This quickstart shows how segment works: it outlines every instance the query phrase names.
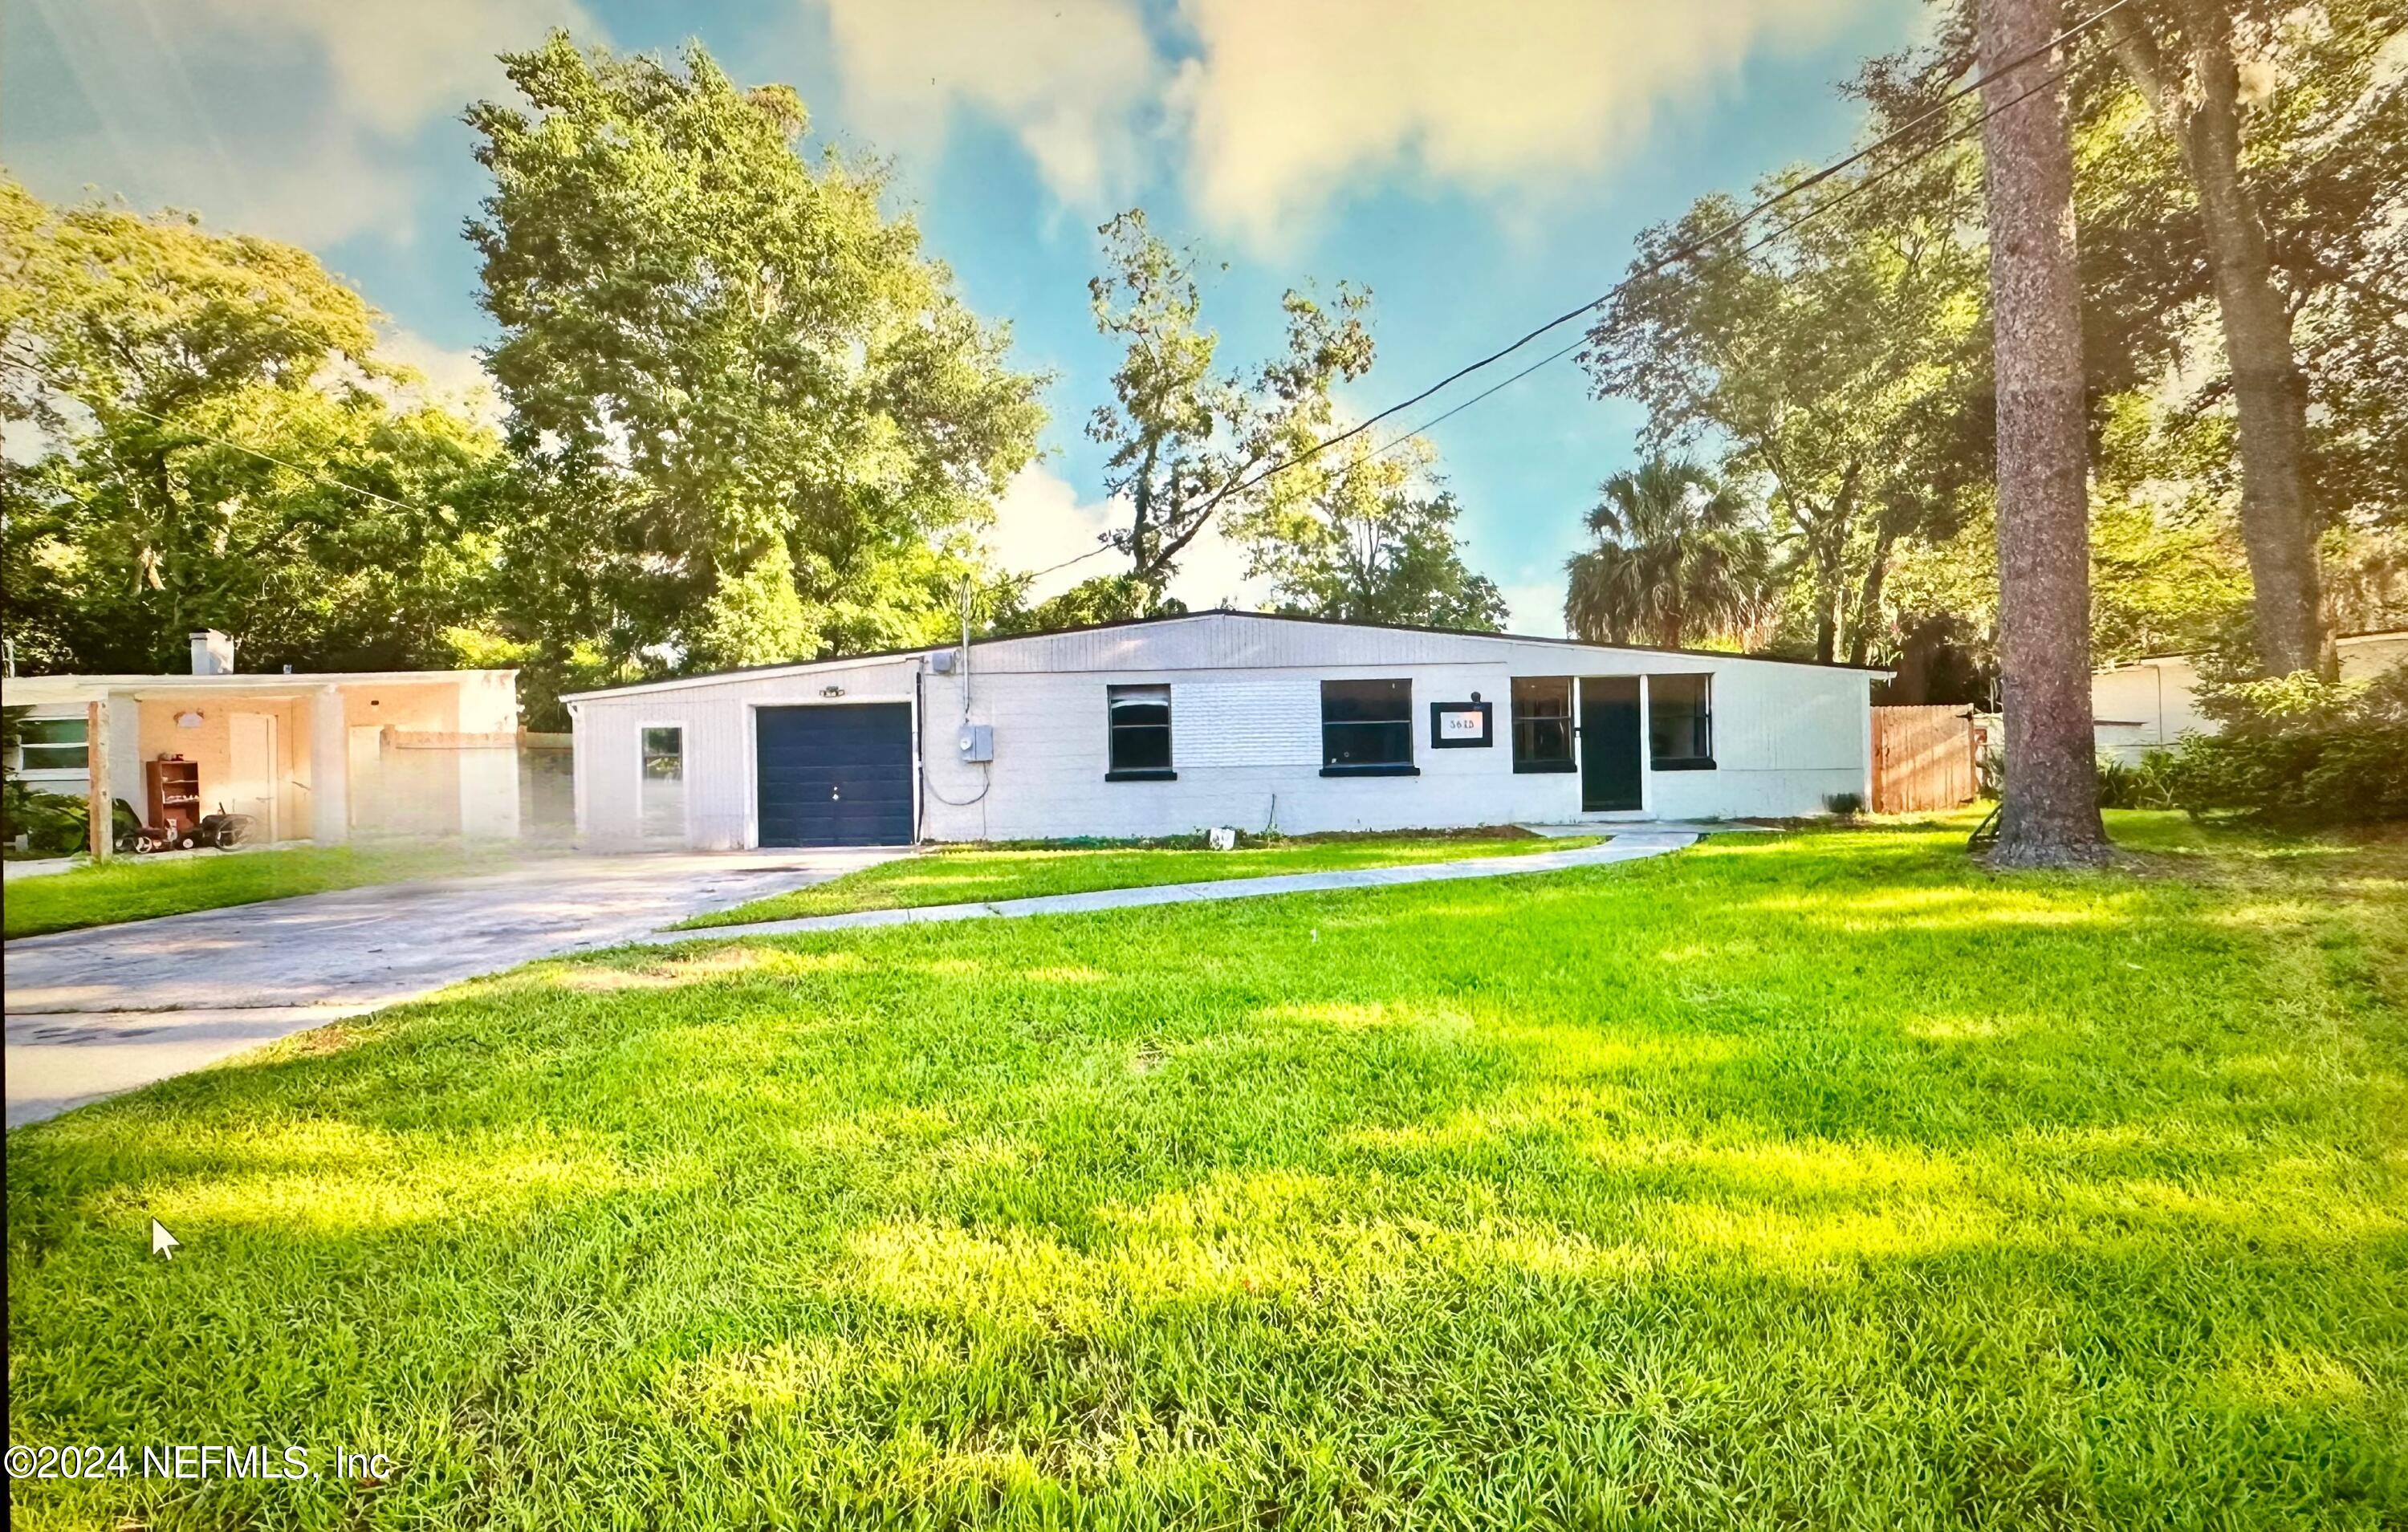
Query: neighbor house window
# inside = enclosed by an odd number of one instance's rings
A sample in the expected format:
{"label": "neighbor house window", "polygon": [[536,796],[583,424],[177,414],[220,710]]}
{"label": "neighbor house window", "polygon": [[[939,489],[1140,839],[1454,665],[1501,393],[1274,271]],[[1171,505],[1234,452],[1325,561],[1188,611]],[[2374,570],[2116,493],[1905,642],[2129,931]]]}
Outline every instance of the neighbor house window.
{"label": "neighbor house window", "polygon": [[25,771],[85,771],[89,766],[88,723],[85,718],[40,719],[27,718],[19,723],[20,757],[19,769]]}
{"label": "neighbor house window", "polygon": [[1167,685],[1115,685],[1107,687],[1109,738],[1107,780],[1173,780],[1169,689]]}
{"label": "neighbor house window", "polygon": [[1512,702],[1513,768],[1516,772],[1570,772],[1575,769],[1573,751],[1572,684],[1570,678],[1515,678],[1512,682]]}
{"label": "neighbor house window", "polygon": [[1713,764],[1709,701],[1709,676],[1704,674],[1652,675],[1647,680],[1651,766],[1656,770],[1713,769]]}
{"label": "neighbor house window", "polygon": [[1324,756],[1323,775],[1414,775],[1412,750],[1412,689],[1410,680],[1326,680],[1321,683]]}
{"label": "neighbor house window", "polygon": [[646,838],[682,839],[685,834],[685,788],[681,726],[647,726],[641,729],[641,760],[640,795],[641,832]]}

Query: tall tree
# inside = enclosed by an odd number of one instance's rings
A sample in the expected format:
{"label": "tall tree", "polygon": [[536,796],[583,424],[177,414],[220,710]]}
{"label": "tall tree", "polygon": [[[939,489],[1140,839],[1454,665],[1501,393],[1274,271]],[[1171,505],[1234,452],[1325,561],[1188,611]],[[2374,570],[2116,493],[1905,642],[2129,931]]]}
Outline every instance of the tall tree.
{"label": "tall tree", "polygon": [[652,58],[587,53],[557,33],[540,48],[502,61],[529,108],[481,101],[467,113],[494,186],[467,232],[482,261],[482,303],[502,332],[488,364],[510,409],[509,437],[526,494],[503,529],[525,624],[555,667],[583,651],[612,673],[705,668],[808,655],[852,644],[923,642],[951,630],[959,579],[975,571],[974,537],[1009,478],[1029,460],[1042,418],[1035,378],[1006,364],[1007,332],[969,314],[910,222],[884,214],[881,169],[829,151],[810,165],[796,151],[809,122],[796,93],[781,85],[739,91],[698,44],[685,50],[681,72]]}
{"label": "tall tree", "polygon": [[2134,6],[2114,12],[2107,21],[2114,53],[2173,142],[2193,192],[2231,377],[2243,478],[2242,527],[2255,590],[2256,638],[2262,664],[2272,674],[2322,669],[2325,647],[2316,559],[2316,523],[2308,495],[2307,389],[2292,346],[2292,312],[2276,284],[2270,232],[2243,164],[2245,106],[2230,0],[2168,0],[2153,11]]}
{"label": "tall tree", "polygon": [[2086,418],[2079,287],[2075,263],[2071,153],[2062,89],[2049,75],[2057,63],[2045,46],[2058,29],[2060,0],[1981,0],[1977,48],[1983,77],[1997,411],[2000,659],[2004,707],[2006,776],[1994,863],[2008,867],[2097,864],[2108,853],[2097,795],[2089,637]]}
{"label": "tall tree", "polygon": [[146,217],[108,206],[54,209],[0,179],[0,420],[26,427],[33,451],[0,460],[7,633],[28,668],[133,673],[183,667],[189,631],[209,625],[235,636],[246,665],[332,668],[397,668],[450,663],[447,631],[480,617],[494,551],[475,529],[493,493],[497,443],[489,430],[425,397],[415,375],[378,355],[376,311],[303,250],[257,237],[212,233],[186,215]]}
{"label": "tall tree", "polygon": [[1175,573],[1179,557],[1221,509],[1278,505],[1284,497],[1309,494],[1318,476],[1281,474],[1245,491],[1236,489],[1251,474],[1309,448],[1334,419],[1333,386],[1361,378],[1372,365],[1374,349],[1365,320],[1369,294],[1343,283],[1327,305],[1301,292],[1285,294],[1286,351],[1244,376],[1216,369],[1217,336],[1202,327],[1193,253],[1172,248],[1152,231],[1141,209],[1131,209],[1103,225],[1108,270],[1089,282],[1097,330],[1124,344],[1124,360],[1112,378],[1114,401],[1095,409],[1088,434],[1108,451],[1105,489],[1129,506],[1131,524],[1110,534],[1110,543],[1128,557],[1137,593],[1154,602]]}
{"label": "tall tree", "polygon": [[[2074,121],[2087,366],[2094,397],[2145,389],[2194,415],[2229,417],[2241,480],[2239,523],[2249,556],[2261,667],[2283,671],[2321,657],[2315,544],[2328,563],[2362,569],[2372,542],[2408,522],[2408,394],[2396,381],[2408,365],[2408,72],[2398,68],[2399,0],[2133,0],[2081,42],[2068,75]],[[1972,67],[1972,0],[1954,0],[1929,48],[1869,64],[1855,85],[1890,122],[1922,109]]]}
{"label": "tall tree", "polygon": [[[1736,202],[1721,193],[1699,200],[1677,223],[1647,232],[1630,276],[1590,333],[1584,357],[1598,394],[1638,398],[1649,410],[1643,444],[1656,453],[1698,447],[1717,452],[1724,478],[1761,491],[1798,570],[1807,634],[1815,658],[1864,663],[1885,634],[1885,583],[1903,543],[1949,534],[1975,480],[1987,417],[1979,405],[1983,365],[1980,251],[1961,236],[1974,210],[1978,165],[1962,151],[1911,158],[1900,154],[1799,191],[1772,235],[1746,243],[1724,238],[1694,257],[1670,257],[1738,214]],[[1767,179],[1762,192],[1797,186],[1802,171]]]}
{"label": "tall tree", "polygon": [[1657,457],[1606,480],[1585,523],[1597,544],[1569,560],[1565,620],[1574,636],[1603,644],[1645,641],[1674,649],[1753,628],[1767,612],[1770,566],[1769,541],[1742,495],[1689,462]]}
{"label": "tall tree", "polygon": [[1346,442],[1334,465],[1321,459],[1291,471],[1309,480],[1310,488],[1286,491],[1274,500],[1243,508],[1229,520],[1226,532],[1246,548],[1248,575],[1269,580],[1278,610],[1357,622],[1426,624],[1491,632],[1502,630],[1508,609],[1495,582],[1467,567],[1454,527],[1461,508],[1451,494],[1427,482],[1433,453],[1418,437],[1407,450],[1378,453],[1366,436]]}

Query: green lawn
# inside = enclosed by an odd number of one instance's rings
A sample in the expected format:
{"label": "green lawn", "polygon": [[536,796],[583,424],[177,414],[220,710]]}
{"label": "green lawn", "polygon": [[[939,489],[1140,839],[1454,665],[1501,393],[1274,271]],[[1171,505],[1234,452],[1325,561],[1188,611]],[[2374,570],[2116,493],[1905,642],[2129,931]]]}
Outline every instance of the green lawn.
{"label": "green lawn", "polygon": [[1524,834],[1338,838],[1291,840],[1219,852],[1186,847],[944,849],[850,873],[818,885],[687,920],[678,927],[689,929],[872,909],[992,901],[1131,887],[1525,854],[1595,845],[1598,838],[1550,838]]}
{"label": "green lawn", "polygon": [[10,938],[416,878],[450,876],[499,868],[504,853],[438,843],[366,847],[351,846],[248,851],[162,859],[124,856],[63,873],[17,880],[5,885],[5,934]]}
{"label": "green lawn", "polygon": [[[2156,821],[2140,837],[2171,847],[2114,874],[1991,877],[1964,858],[1961,825],[1728,837],[1667,859],[1541,877],[626,952],[530,966],[8,1136],[9,1439],[13,1442],[296,1442],[389,1453],[402,1467],[385,1484],[13,1483],[17,1526],[1272,1526],[2397,1528],[2408,1524],[2408,846],[2202,841]],[[144,1253],[153,1214],[184,1242],[171,1266]]]}

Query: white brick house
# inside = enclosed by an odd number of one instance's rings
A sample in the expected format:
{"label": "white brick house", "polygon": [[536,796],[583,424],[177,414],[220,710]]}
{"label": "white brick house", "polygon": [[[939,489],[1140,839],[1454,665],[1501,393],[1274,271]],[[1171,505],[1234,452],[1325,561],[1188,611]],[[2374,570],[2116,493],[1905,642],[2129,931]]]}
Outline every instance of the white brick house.
{"label": "white brick house", "polygon": [[1882,671],[1800,662],[1211,610],[939,649],[753,668],[571,695],[580,840],[595,850],[1169,836],[1216,824],[1294,833],[1641,818],[1820,814],[1831,795],[1869,793],[1870,686]]}

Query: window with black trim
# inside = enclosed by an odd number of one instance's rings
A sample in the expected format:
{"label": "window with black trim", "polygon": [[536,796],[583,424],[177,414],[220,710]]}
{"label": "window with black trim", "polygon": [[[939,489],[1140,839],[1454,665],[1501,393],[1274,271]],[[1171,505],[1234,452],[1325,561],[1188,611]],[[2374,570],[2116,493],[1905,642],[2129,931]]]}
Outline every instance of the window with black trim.
{"label": "window with black trim", "polygon": [[86,770],[89,765],[88,722],[86,718],[23,718],[18,723],[19,770],[29,772]]}
{"label": "window with black trim", "polygon": [[1576,769],[1573,749],[1572,680],[1567,677],[1514,678],[1512,694],[1512,719],[1513,741],[1513,770],[1518,773],[1570,772]]}
{"label": "window with black trim", "polygon": [[1107,780],[1175,780],[1172,766],[1170,688],[1165,684],[1114,685],[1107,687],[1109,739]]}
{"label": "window with black trim", "polygon": [[1710,676],[1700,673],[1653,676],[1647,678],[1651,767],[1659,770],[1714,769],[1711,727]]}
{"label": "window with black trim", "polygon": [[1413,755],[1411,680],[1325,680],[1321,683],[1322,723],[1325,761],[1322,775],[1417,775]]}

